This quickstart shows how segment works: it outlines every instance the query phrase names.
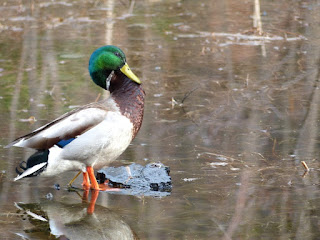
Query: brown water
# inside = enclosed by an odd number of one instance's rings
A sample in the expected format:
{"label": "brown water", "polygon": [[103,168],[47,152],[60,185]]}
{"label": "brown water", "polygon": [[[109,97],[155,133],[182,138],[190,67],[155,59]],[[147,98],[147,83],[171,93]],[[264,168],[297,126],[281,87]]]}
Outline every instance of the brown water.
{"label": "brown water", "polygon": [[[103,1],[0,1],[0,109],[1,113],[0,164],[0,239],[44,239],[54,239],[61,234],[53,231],[52,223],[63,225],[66,237],[78,239],[77,233],[87,239],[111,238],[122,239],[115,233],[134,233],[138,239],[320,239],[319,152],[319,111],[320,1],[260,1],[262,36],[253,27],[254,1],[223,0],[185,1],[122,1],[107,0]],[[102,91],[91,82],[87,69],[88,60],[93,50],[105,44],[115,44],[126,52],[129,65],[143,82],[147,95],[144,121],[140,132],[129,148],[119,159],[118,166],[135,162],[141,164],[160,161],[171,168],[173,188],[170,196],[158,198],[101,193],[98,198],[94,217],[82,213],[87,206],[75,192],[68,192],[64,187],[75,173],[66,173],[50,179],[34,178],[13,182],[16,165],[31,154],[29,150],[3,147],[15,138],[35,129],[74,107],[94,101]],[[51,223],[34,219],[26,210],[45,217]],[[15,201],[27,204],[26,209],[18,211]],[[301,161],[305,161],[311,170],[305,174]],[[59,191],[54,188],[56,182],[63,187]],[[52,201],[45,198],[48,192],[53,195]],[[81,186],[78,178],[76,185]]]}

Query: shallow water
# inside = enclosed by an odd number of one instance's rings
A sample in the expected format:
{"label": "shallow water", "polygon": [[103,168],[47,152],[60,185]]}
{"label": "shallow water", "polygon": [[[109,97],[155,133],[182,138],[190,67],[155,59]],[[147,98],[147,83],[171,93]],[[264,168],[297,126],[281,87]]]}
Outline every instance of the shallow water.
{"label": "shallow water", "polygon": [[[65,237],[79,239],[74,233],[80,229],[94,238],[98,232],[108,239],[102,225],[107,229],[110,222],[118,225],[118,230],[140,239],[316,239],[320,237],[319,224],[320,205],[319,184],[319,110],[320,92],[319,87],[320,1],[261,1],[260,9],[263,35],[253,28],[254,1],[168,1],[107,1],[0,1],[0,109],[1,113],[0,164],[0,234],[2,239],[53,239],[62,234],[54,231],[52,226],[42,220],[38,220],[17,207],[16,202],[26,203],[28,210],[65,227]],[[119,166],[135,162],[142,165],[159,161],[170,167],[173,187],[171,195],[160,198],[101,193],[97,200],[94,219],[85,215],[86,204],[76,192],[68,192],[64,187],[76,173],[66,173],[50,179],[34,178],[13,182],[16,165],[31,154],[30,150],[3,147],[17,137],[31,131],[73,108],[107,96],[88,79],[87,62],[93,50],[105,44],[114,44],[123,49],[131,68],[143,82],[147,95],[144,122],[138,135],[129,148],[114,165]],[[305,162],[311,170],[306,173],[301,161]],[[55,183],[60,184],[61,190],[55,190]],[[80,177],[75,185],[80,186]]]}

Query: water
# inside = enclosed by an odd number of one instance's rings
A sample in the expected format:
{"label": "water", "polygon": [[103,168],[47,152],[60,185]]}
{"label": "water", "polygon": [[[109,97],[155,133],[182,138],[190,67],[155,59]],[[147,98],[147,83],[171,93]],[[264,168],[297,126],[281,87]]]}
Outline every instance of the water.
{"label": "water", "polygon": [[[119,1],[107,0],[103,1],[46,1],[1,1],[0,6],[0,109],[1,113],[0,184],[0,234],[3,239],[23,239],[23,235],[35,239],[53,238],[62,234],[49,228],[48,222],[34,219],[25,209],[19,210],[15,204],[23,201],[29,211],[66,227],[65,235],[85,229],[86,234],[100,233],[107,238],[105,230],[113,223],[119,225],[118,230],[140,239],[316,239],[320,238],[319,225],[320,206],[319,195],[319,105],[320,97],[318,76],[320,1],[261,1],[260,9],[263,36],[253,29],[254,1]],[[138,135],[129,148],[114,165],[119,166],[135,162],[142,165],[159,161],[170,167],[173,187],[171,195],[161,198],[100,193],[96,203],[94,219],[86,215],[87,205],[76,192],[69,192],[64,188],[75,173],[66,173],[50,179],[35,178],[12,182],[17,164],[31,154],[29,150],[3,147],[15,138],[35,129],[76,106],[107,96],[90,81],[87,69],[88,60],[93,50],[105,44],[115,44],[124,50],[131,68],[142,81],[147,94],[144,123]],[[301,161],[306,163],[311,170],[306,173]],[[57,190],[54,184],[60,184],[61,189]],[[80,186],[81,179],[74,184]]]}

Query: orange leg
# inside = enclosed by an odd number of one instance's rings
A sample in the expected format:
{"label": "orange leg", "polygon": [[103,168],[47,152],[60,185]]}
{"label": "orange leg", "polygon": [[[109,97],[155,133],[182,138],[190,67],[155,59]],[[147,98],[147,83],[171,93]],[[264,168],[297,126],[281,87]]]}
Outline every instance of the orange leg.
{"label": "orange leg", "polygon": [[97,182],[96,178],[95,177],[93,168],[91,166],[87,166],[86,169],[87,169],[87,173],[88,173],[91,184],[91,189],[98,190],[100,190],[99,185]]}
{"label": "orange leg", "polygon": [[89,190],[90,189],[85,189],[83,193],[82,200],[83,203],[87,203],[88,202]]}
{"label": "orange leg", "polygon": [[[95,190],[91,190],[91,199],[87,209],[87,213],[90,214],[92,214],[93,213],[95,208],[95,204],[99,194],[99,191]],[[89,189],[85,189],[83,193],[82,202],[84,203],[88,203],[89,191]]]}
{"label": "orange leg", "polygon": [[89,189],[90,188],[90,184],[88,172],[83,172],[83,180],[82,184],[85,189]]}

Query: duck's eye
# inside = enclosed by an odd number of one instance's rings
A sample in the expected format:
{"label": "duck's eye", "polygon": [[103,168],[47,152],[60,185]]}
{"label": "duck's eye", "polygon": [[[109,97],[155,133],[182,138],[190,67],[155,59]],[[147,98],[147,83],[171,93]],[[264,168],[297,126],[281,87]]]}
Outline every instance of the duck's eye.
{"label": "duck's eye", "polygon": [[118,57],[121,57],[120,53],[118,52],[113,53]]}

